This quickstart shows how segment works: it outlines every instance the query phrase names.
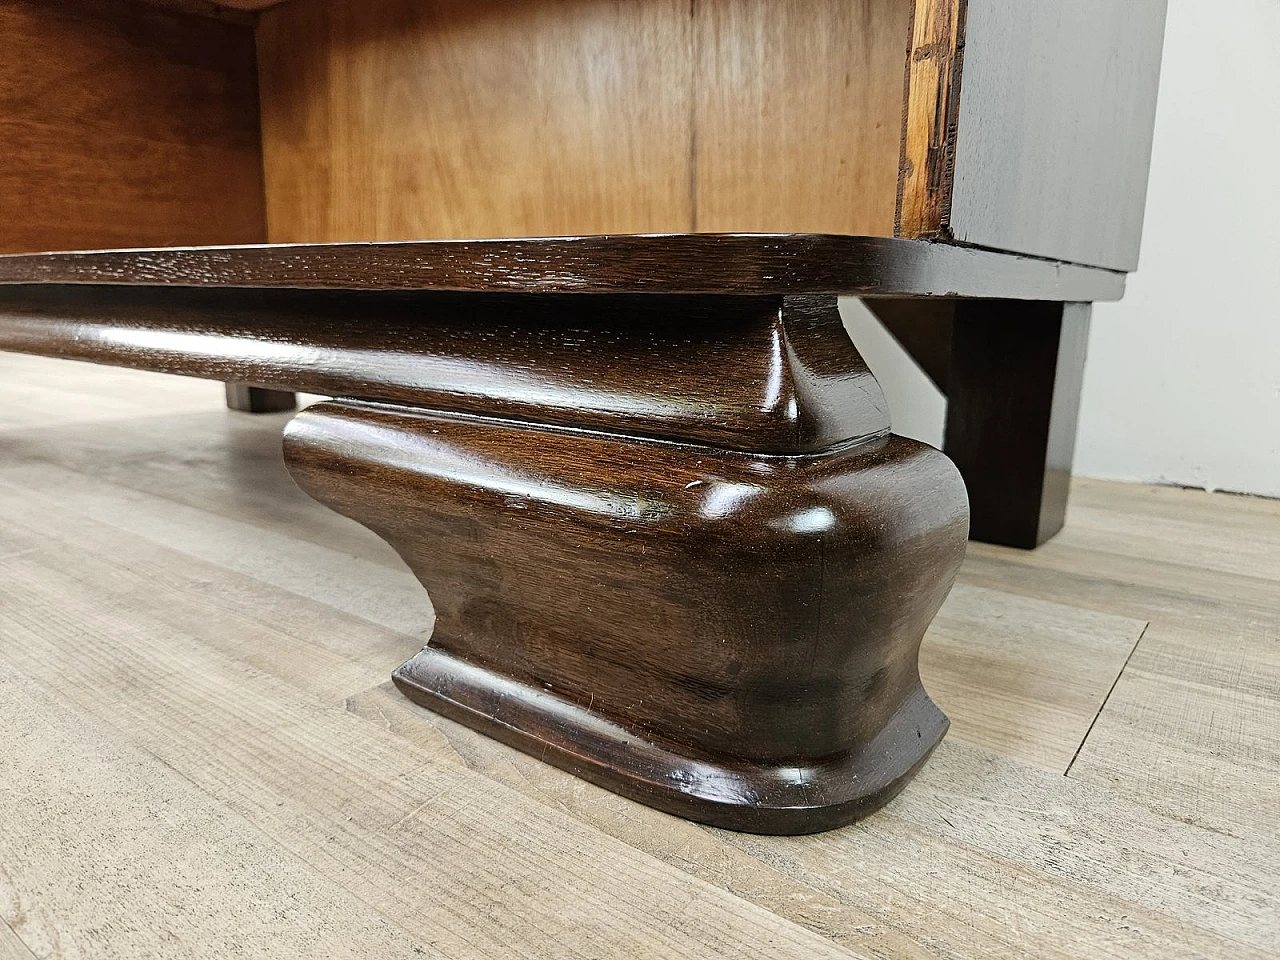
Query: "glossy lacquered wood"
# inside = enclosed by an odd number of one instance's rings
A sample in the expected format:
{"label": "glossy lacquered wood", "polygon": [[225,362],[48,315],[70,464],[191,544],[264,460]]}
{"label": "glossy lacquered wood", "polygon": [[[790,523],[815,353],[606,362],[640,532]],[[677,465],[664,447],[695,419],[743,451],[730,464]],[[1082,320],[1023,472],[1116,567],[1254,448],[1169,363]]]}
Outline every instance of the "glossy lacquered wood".
{"label": "glossy lacquered wood", "polygon": [[925,242],[886,238],[804,234],[672,234],[668,235],[387,243],[275,245],[54,253],[0,257],[0,285],[31,283],[300,288],[360,290],[437,290],[539,293],[686,293],[770,295],[814,293],[865,296],[933,297],[941,296],[1090,301],[1119,300],[1124,290],[1124,274],[1062,263]]}
{"label": "glossy lacquered wood", "polygon": [[[395,675],[401,688],[418,701],[637,800],[708,823],[758,832],[804,833],[844,824],[874,809],[902,787],[946,730],[946,721],[920,686],[916,659],[923,632],[946,595],[964,551],[969,513],[963,485],[952,463],[930,447],[890,435],[885,399],[844,331],[834,295],[495,293],[376,289],[406,276],[358,259],[342,265],[374,289],[289,289],[326,268],[316,248],[295,248],[274,289],[245,289],[223,274],[202,287],[171,271],[165,285],[57,282],[0,284],[0,347],[345,397],[307,409],[286,428],[285,461],[303,490],[388,539],[431,592],[438,620],[430,645]],[[671,269],[695,270],[674,260],[681,238],[639,238],[659,247]],[[244,251],[200,251],[203,265],[240,265]],[[493,271],[473,245],[443,245],[468,250],[471,268]],[[116,263],[147,271],[145,255],[120,254]],[[434,261],[401,258],[402,272]],[[551,279],[552,258],[531,265]],[[421,255],[441,245],[408,245]]]}
{"label": "glossy lacquered wood", "polygon": [[833,314],[832,298],[621,296],[340,293],[317,291],[26,286],[0,288],[0,348],[309,392],[687,440],[764,452],[804,452],[888,432],[886,410],[865,400],[879,389]]}
{"label": "glossy lacquered wood", "polygon": [[1065,516],[1091,311],[1090,304],[1032,303],[964,301],[957,303],[952,334],[945,449],[964,476],[972,505],[974,539],[1031,550],[1061,530]]}
{"label": "glossy lacquered wood", "polygon": [[776,457],[343,402],[310,407],[286,429],[285,460],[302,489],[390,541],[427,587],[438,615],[430,645],[395,675],[412,698],[605,786],[663,809],[720,826],[770,833],[810,832],[847,823],[892,797],[944,733],[947,722],[920,687],[916,654],[924,631],[948,591],[964,550],[968,511],[960,479],[946,457],[923,445],[895,436],[845,445],[820,455]]}

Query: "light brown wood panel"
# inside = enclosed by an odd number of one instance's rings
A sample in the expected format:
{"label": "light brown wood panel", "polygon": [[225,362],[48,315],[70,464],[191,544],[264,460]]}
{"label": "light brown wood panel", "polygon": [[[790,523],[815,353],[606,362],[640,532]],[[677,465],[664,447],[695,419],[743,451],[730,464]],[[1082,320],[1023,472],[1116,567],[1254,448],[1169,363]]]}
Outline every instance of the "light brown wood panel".
{"label": "light brown wood panel", "polygon": [[687,231],[690,219],[691,31],[687,0],[378,0],[356,4],[339,0],[309,0],[266,10],[259,23],[259,48],[269,232],[272,241],[374,240]]}
{"label": "light brown wood panel", "polygon": [[378,0],[363,4],[309,0],[265,10],[258,28],[269,233],[273,241],[375,240],[702,231],[824,232],[892,236],[897,181],[903,70],[911,3],[894,0]]}
{"label": "light brown wood panel", "polygon": [[0,4],[0,250],[8,252],[103,247],[255,242],[265,238],[252,28],[134,2],[79,0],[55,3],[16,0]]}
{"label": "light brown wood panel", "polygon": [[695,0],[697,64],[694,163],[696,229],[707,231],[787,231],[892,236],[898,175],[904,58],[912,7],[901,0]]}

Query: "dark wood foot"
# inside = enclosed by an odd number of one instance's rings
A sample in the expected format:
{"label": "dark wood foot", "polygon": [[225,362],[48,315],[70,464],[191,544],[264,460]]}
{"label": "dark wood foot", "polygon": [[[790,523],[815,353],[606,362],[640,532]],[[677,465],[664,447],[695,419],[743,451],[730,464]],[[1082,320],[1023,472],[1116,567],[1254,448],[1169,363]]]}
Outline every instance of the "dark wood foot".
{"label": "dark wood foot", "polygon": [[[585,364],[564,374],[593,403],[591,431],[357,401],[323,402],[296,417],[285,432],[285,458],[296,481],[313,497],[376,531],[397,549],[432,595],[438,621],[430,645],[396,672],[396,683],[414,700],[624,795],[680,815],[724,827],[767,833],[806,833],[849,823],[893,797],[936,744],[948,723],[921,688],[916,660],[922,634],[947,594],[963,554],[968,515],[961,481],[947,458],[923,444],[889,435],[882,395],[844,334],[832,298],[747,301],[627,304],[629,322],[613,328],[636,343],[609,351],[639,357],[638,345],[673,327],[671,308],[698,306],[704,332],[719,313],[739,328],[731,341],[761,346],[753,358],[686,335],[681,356],[657,351],[650,366],[613,381]],[[670,386],[695,383],[703,398],[694,410]],[[554,336],[512,329],[559,354]],[[591,298],[568,298],[560,307],[599,310]],[[600,430],[603,409],[629,430]],[[764,437],[773,445],[766,451],[743,449]]]}
{"label": "dark wood foot", "polygon": [[871,300],[863,301],[949,399],[944,449],[960,469],[968,488],[972,511],[971,536],[974,540],[1034,549],[1059,531],[1063,524],[1070,477],[1091,307],[1088,303],[998,300]]}
{"label": "dark wood foot", "polygon": [[986,542],[1033,549],[1062,529],[1069,487],[1091,308],[1089,303],[964,300],[956,301],[947,381],[948,409],[944,449],[959,468],[970,494],[972,538]]}
{"label": "dark wood foot", "polygon": [[229,409],[242,412],[255,413],[269,413],[296,410],[296,393],[253,386],[241,383],[227,382],[225,386],[226,400]]}

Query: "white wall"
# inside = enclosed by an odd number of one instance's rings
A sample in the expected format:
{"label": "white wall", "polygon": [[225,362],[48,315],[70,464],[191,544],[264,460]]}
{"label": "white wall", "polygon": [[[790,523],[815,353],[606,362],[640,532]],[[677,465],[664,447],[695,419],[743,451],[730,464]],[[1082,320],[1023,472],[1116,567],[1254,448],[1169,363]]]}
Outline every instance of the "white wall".
{"label": "white wall", "polygon": [[[1280,100],[1274,81],[1274,38],[1280,35],[1280,0],[1170,1],[1141,264],[1122,302],[1094,306],[1074,470],[1086,476],[1185,485],[1280,496],[1280,153]],[[897,431],[938,445],[945,401],[857,302],[843,303],[847,325],[885,389]]]}

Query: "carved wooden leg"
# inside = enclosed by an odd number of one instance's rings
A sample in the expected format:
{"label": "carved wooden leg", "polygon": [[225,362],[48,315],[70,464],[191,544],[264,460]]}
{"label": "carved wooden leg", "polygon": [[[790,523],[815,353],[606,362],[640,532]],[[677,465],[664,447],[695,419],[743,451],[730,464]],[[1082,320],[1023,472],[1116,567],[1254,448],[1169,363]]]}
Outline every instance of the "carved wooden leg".
{"label": "carved wooden leg", "polygon": [[257,413],[269,413],[296,410],[296,393],[252,386],[246,384],[227,382],[225,386],[226,402],[229,409],[242,412]]}
{"label": "carved wooden leg", "polygon": [[[412,699],[574,773],[655,807],[719,826],[768,833],[804,833],[842,825],[876,808],[900,789],[942,736],[948,723],[921,688],[916,659],[922,634],[946,596],[963,554],[968,522],[964,489],[950,461],[924,444],[888,435],[879,389],[844,336],[833,298],[815,305],[775,301],[757,317],[778,362],[759,363],[756,377],[716,366],[719,353],[691,342],[685,363],[737,401],[745,423],[770,410],[796,427],[786,446],[813,446],[813,422],[846,428],[813,452],[734,450],[733,423],[689,424],[688,433],[715,431],[722,441],[660,439],[619,431],[586,430],[356,401],[323,402],[294,418],[286,432],[285,455],[294,478],[311,496],[376,531],[396,548],[430,592],[438,617],[431,644],[395,673],[396,684]],[[655,388],[663,372],[637,371],[634,404],[656,409],[677,399]],[[589,369],[563,373],[591,384]]]}

